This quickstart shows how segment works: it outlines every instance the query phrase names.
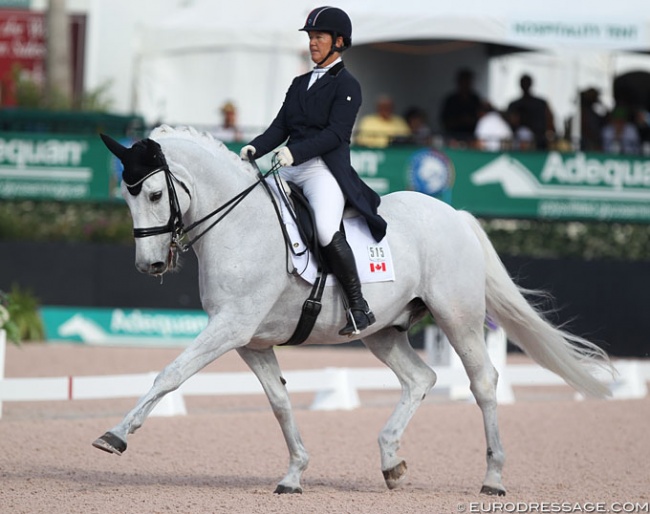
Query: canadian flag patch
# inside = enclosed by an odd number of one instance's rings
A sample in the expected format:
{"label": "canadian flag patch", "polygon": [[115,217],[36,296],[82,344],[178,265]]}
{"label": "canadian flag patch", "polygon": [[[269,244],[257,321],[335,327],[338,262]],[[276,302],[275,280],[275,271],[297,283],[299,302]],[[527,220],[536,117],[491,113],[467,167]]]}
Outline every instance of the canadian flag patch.
{"label": "canadian flag patch", "polygon": [[374,263],[370,262],[370,272],[372,273],[381,272],[385,272],[387,271],[386,262]]}

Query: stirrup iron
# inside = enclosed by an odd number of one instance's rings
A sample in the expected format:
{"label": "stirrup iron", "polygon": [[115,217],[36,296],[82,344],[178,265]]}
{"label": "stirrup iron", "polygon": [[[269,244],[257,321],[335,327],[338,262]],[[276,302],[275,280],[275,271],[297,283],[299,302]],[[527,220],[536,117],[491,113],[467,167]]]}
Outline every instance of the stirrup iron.
{"label": "stirrup iron", "polygon": [[[346,310],[346,315],[348,319],[349,323],[351,323],[353,328],[353,330],[349,335],[349,337],[360,334],[360,331],[357,326],[356,321],[351,308],[350,308]],[[347,329],[347,324],[342,330],[343,331],[346,327]]]}
{"label": "stirrup iron", "polygon": [[[339,331],[339,335],[346,335],[350,337],[358,335],[363,330],[375,323],[376,319],[370,308],[366,304],[365,308],[361,309],[357,308],[356,309],[350,308],[346,309],[347,324]],[[354,311],[365,317],[363,326],[359,328],[357,321],[354,315]],[[352,327],[352,331],[348,330]]]}

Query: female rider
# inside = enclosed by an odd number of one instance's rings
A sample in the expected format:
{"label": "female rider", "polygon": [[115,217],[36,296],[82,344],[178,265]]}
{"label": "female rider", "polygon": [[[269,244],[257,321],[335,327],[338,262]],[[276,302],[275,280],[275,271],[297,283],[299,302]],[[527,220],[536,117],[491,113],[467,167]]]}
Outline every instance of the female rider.
{"label": "female rider", "polygon": [[281,109],[267,130],[241,149],[240,156],[247,160],[250,151],[255,158],[263,156],[286,141],[286,145],[274,151],[281,166],[280,177],[298,184],[308,199],[314,212],[318,237],[326,262],[338,280],[348,300],[347,325],[338,332],[342,335],[356,334],[376,321],[364,298],[353,254],[344,234],[339,230],[346,203],[357,210],[366,220],[372,235],[378,242],[385,236],[386,223],[377,213],[380,197],[360,179],[350,163],[350,141],[353,128],[362,99],[359,83],[345,67],[341,57],[342,52],[351,46],[352,25],[349,16],[341,9],[327,6],[311,10],[301,31],[306,31],[309,37],[309,49],[312,60],[316,65],[313,71],[295,78],[290,86]]}

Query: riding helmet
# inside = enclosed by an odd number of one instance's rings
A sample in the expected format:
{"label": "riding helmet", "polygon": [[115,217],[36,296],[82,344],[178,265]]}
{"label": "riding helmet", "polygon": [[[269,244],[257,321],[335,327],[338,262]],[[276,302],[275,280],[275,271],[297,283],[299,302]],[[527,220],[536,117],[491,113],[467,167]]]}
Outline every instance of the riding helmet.
{"label": "riding helmet", "polygon": [[352,24],[350,18],[342,9],[329,6],[324,6],[313,9],[308,15],[303,28],[299,29],[301,31],[318,31],[331,33],[335,41],[338,36],[343,36],[344,45],[343,49],[347,49],[351,46]]}

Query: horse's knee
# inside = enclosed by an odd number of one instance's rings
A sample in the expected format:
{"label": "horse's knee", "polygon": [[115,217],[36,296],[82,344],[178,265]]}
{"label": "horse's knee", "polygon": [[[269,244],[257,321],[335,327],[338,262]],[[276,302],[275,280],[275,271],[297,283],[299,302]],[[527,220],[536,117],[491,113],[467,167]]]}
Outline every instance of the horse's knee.
{"label": "horse's knee", "polygon": [[290,405],[281,405],[273,403],[271,405],[274,414],[277,420],[281,423],[283,423],[291,419],[292,415],[292,409]]}
{"label": "horse's knee", "polygon": [[293,408],[289,397],[285,389],[284,393],[275,394],[272,392],[268,392],[267,395],[271,408],[276,418],[281,424],[290,421],[293,415]]}
{"label": "horse's knee", "polygon": [[180,386],[182,379],[180,372],[173,366],[167,366],[158,374],[154,380],[154,387],[161,393],[166,394],[177,389]]}

